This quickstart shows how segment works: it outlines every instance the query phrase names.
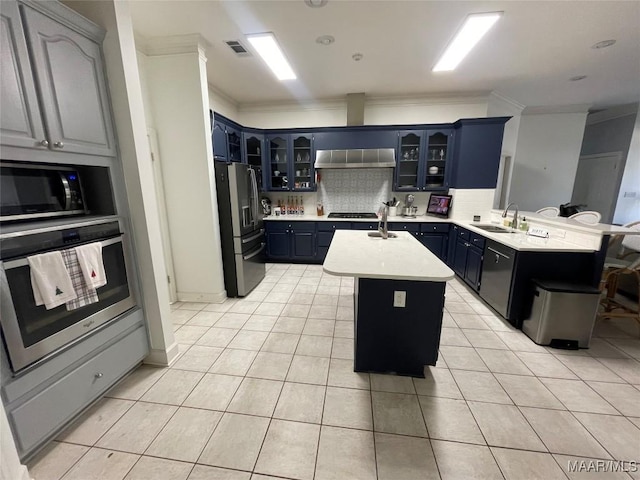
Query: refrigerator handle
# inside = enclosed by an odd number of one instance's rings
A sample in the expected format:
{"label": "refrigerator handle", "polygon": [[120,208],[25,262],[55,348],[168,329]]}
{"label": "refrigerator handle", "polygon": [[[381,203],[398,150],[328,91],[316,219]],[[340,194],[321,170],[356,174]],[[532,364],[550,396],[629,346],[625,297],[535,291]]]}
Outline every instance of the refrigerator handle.
{"label": "refrigerator handle", "polygon": [[253,203],[253,224],[257,226],[258,222],[258,214],[259,216],[258,210],[259,206],[258,195],[257,181],[255,171],[253,168],[249,167],[249,171],[251,180],[252,187]]}

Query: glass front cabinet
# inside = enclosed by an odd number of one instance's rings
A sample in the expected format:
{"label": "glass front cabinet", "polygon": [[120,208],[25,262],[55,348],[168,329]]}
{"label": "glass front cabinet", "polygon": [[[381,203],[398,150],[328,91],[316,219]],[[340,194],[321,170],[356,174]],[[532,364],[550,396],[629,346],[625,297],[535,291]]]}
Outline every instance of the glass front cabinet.
{"label": "glass front cabinet", "polygon": [[422,154],[423,146],[424,131],[407,131],[398,133],[398,142],[397,157],[395,173],[395,190],[400,191],[416,191],[421,189],[420,181],[421,179],[420,159]]}
{"label": "glass front cabinet", "polygon": [[243,162],[253,167],[256,172],[259,190],[264,192],[266,183],[264,177],[263,159],[264,143],[264,135],[246,132],[243,133],[244,143],[244,158]]}
{"label": "glass front cabinet", "polygon": [[441,130],[426,130],[404,131],[398,132],[398,142],[397,155],[394,183],[394,191],[431,191],[446,190],[448,186],[447,168],[451,154],[453,143],[453,129],[443,129]]}
{"label": "glass front cabinet", "polygon": [[447,189],[449,185],[446,173],[451,162],[451,158],[453,142],[453,129],[445,129],[441,130],[428,130],[425,135],[426,141],[425,161],[422,176],[422,182],[423,190],[430,190]]}
{"label": "glass front cabinet", "polygon": [[313,166],[315,155],[313,144],[313,135],[309,134],[267,135],[266,140],[268,158],[267,185],[269,191],[315,191],[315,174]]}

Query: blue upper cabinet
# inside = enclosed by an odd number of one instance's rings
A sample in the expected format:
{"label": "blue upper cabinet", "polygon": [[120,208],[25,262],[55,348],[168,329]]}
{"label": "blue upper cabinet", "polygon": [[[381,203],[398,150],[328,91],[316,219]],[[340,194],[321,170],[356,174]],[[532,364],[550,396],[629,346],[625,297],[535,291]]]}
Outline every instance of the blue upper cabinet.
{"label": "blue upper cabinet", "polygon": [[314,132],[314,136],[315,150],[364,149],[391,148],[396,148],[397,144],[397,131],[378,127],[340,127],[338,130],[337,126],[329,131]]}
{"label": "blue upper cabinet", "polygon": [[267,153],[266,168],[267,188],[271,191],[314,191],[316,187],[315,180],[314,162],[315,158],[314,135],[309,133],[299,133],[289,134],[279,133],[266,136]]}
{"label": "blue upper cabinet", "polygon": [[422,172],[422,165],[424,162],[424,131],[415,130],[417,131],[402,131],[398,132],[398,136],[397,155],[395,173],[395,191],[416,191],[421,190],[423,185]]}
{"label": "blue upper cabinet", "polygon": [[264,141],[265,137],[264,134],[245,131],[247,132],[243,132],[243,151],[244,155],[243,159],[243,163],[247,164],[253,167],[256,172],[260,191],[264,191],[266,184],[263,165]]}
{"label": "blue upper cabinet", "polygon": [[453,128],[438,129],[398,131],[397,158],[394,181],[394,191],[435,191],[446,190],[449,186],[449,168],[452,156],[454,132]]}
{"label": "blue upper cabinet", "polygon": [[425,136],[424,161],[422,165],[422,190],[446,190],[449,186],[449,176],[451,168],[453,153],[454,138],[455,132],[453,128],[446,128],[442,129],[427,130]]}
{"label": "blue upper cabinet", "polygon": [[226,125],[218,120],[214,120],[213,127],[212,139],[214,154],[214,158],[217,160],[227,160],[227,146],[226,129]]}
{"label": "blue upper cabinet", "polygon": [[291,134],[291,144],[292,148],[290,176],[293,180],[293,184],[290,184],[291,189],[295,191],[314,191],[316,187],[315,182],[314,162],[315,158],[314,140],[314,136],[309,133]]}
{"label": "blue upper cabinet", "polygon": [[289,170],[288,166],[289,152],[289,136],[285,134],[275,134],[273,135],[266,135],[265,141],[266,145],[267,165],[266,169],[267,185],[267,189],[271,191],[289,191]]}
{"label": "blue upper cabinet", "polygon": [[504,126],[511,117],[492,117],[494,118],[470,119],[464,119],[454,123],[455,130],[455,142],[450,182],[450,186],[459,189],[471,189],[492,188],[496,187],[501,154]]}
{"label": "blue upper cabinet", "polygon": [[228,162],[243,162],[242,127],[238,125],[226,118],[214,113],[212,140],[215,160],[224,160]]}

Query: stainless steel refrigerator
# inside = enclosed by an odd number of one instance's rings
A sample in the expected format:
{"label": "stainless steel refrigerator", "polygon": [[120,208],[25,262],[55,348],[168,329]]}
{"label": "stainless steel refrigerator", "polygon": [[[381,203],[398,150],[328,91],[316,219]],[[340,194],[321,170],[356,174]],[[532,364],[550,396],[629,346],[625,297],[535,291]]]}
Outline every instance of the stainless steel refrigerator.
{"label": "stainless steel refrigerator", "polygon": [[266,244],[262,210],[259,199],[257,172],[249,165],[219,161],[214,161],[215,169],[225,284],[227,295],[231,297],[245,296],[258,285],[266,274],[264,252]]}

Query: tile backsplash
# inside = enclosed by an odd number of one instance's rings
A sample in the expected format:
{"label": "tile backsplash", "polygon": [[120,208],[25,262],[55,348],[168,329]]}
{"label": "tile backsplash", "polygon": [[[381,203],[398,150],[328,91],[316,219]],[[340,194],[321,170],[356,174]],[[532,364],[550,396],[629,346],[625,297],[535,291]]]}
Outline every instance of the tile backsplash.
{"label": "tile backsplash", "polygon": [[394,196],[391,191],[393,170],[385,168],[367,168],[365,169],[325,169],[321,171],[321,181],[318,186],[317,201],[323,203],[325,212],[376,212],[383,202],[387,201]]}

